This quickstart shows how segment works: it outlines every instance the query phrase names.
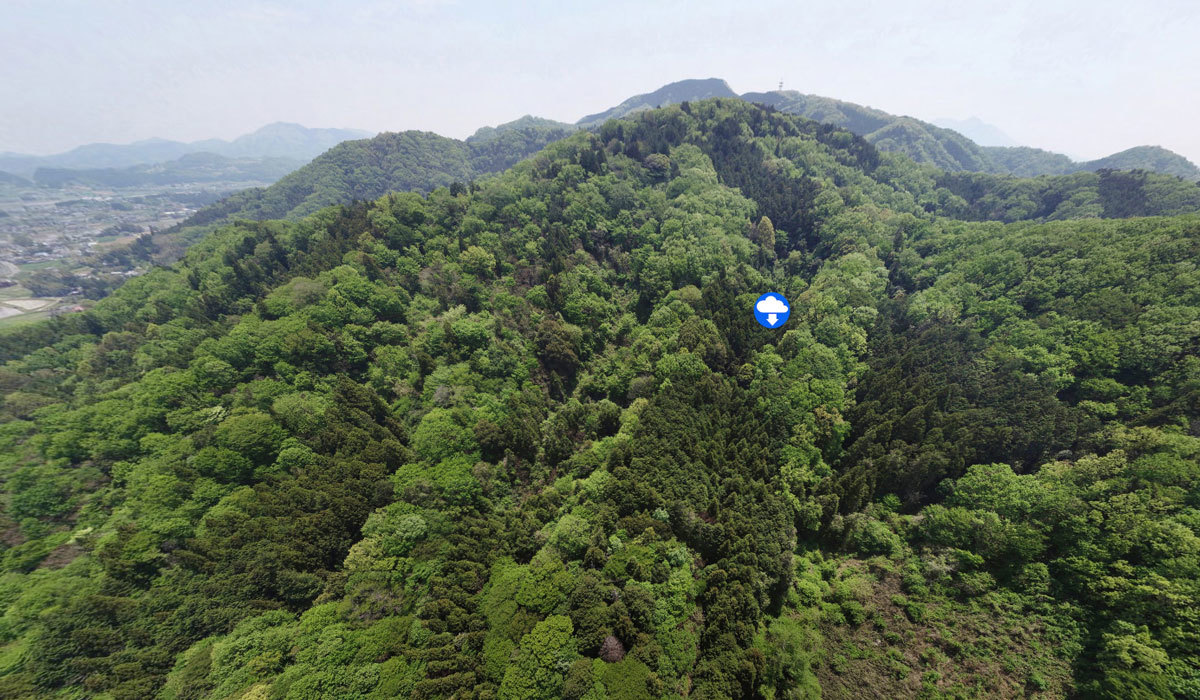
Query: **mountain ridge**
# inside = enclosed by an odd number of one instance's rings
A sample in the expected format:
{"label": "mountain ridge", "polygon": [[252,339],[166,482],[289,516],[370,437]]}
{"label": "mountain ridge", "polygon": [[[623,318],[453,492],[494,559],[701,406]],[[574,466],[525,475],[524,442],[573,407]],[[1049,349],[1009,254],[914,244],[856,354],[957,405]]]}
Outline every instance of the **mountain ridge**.
{"label": "mountain ridge", "polygon": [[155,137],[126,144],[97,143],[85,144],[61,153],[39,156],[9,152],[0,154],[0,169],[24,176],[30,176],[39,167],[92,169],[99,168],[120,168],[158,163],[176,159],[191,153],[206,152],[233,158],[261,158],[284,157],[302,161],[310,160],[334,145],[347,139],[368,137],[372,133],[358,129],[312,128],[289,122],[275,122],[230,140],[208,139],[191,142],[174,141]]}
{"label": "mountain ridge", "polygon": [[1093,161],[1077,162],[1064,155],[1043,149],[1020,146],[982,146],[958,131],[908,116],[897,116],[878,109],[836,99],[790,91],[744,92],[740,98],[843,127],[866,138],[884,150],[904,153],[919,162],[928,163],[949,171],[981,172],[1027,176],[1062,174],[1107,168],[1140,168],[1200,181],[1200,168],[1181,155],[1160,147],[1138,146]]}

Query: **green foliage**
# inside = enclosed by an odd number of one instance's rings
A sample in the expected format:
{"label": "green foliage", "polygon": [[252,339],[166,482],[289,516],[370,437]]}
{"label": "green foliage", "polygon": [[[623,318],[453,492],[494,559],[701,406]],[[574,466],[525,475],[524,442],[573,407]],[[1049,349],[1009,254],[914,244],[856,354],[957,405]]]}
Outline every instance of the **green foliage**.
{"label": "green foliage", "polygon": [[[360,142],[333,155],[346,166],[383,155],[349,176],[330,166],[328,191],[276,189],[257,211],[311,217],[220,226],[176,265],[133,279],[89,311],[0,338],[0,611],[0,692],[17,697],[811,697],[848,694],[859,677],[883,694],[1187,696],[1200,686],[1196,617],[1200,540],[1197,422],[1200,225],[1196,217],[1077,220],[1192,207],[1185,184],[1113,172],[1024,181],[940,174],[879,150],[846,131],[739,102],[715,100],[645,111],[562,139],[504,173],[473,183],[317,210],[364,177],[363,198],[389,186],[388,168],[411,184],[471,163],[464,149],[410,134],[383,138],[430,170]],[[785,329],[760,329],[747,310],[764,288],[783,292],[795,307]],[[499,161],[548,134],[551,126],[535,124],[475,139]]]}
{"label": "green foliage", "polygon": [[445,409],[435,408],[423,417],[413,433],[413,447],[419,456],[431,462],[437,462],[446,458],[472,452],[477,447],[471,432],[466,426],[462,425],[454,413]]}
{"label": "green foliage", "polygon": [[522,638],[516,659],[507,669],[496,697],[517,700],[548,700],[561,697],[564,677],[564,668],[570,664],[575,653],[572,638],[573,628],[569,618],[559,615],[550,617],[539,623],[526,635]]}

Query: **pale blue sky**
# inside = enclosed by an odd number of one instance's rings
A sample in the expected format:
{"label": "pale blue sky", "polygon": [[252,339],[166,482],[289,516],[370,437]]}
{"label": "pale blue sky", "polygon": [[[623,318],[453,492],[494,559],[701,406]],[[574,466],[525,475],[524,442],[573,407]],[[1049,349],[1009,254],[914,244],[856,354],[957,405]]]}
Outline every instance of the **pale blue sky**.
{"label": "pale blue sky", "polygon": [[772,90],[781,78],[787,88],[853,101],[925,119],[977,115],[1022,143],[1091,158],[1143,143],[1166,146],[1200,164],[1200,41],[1200,10],[1190,2],[1054,2],[1049,0],[877,2],[464,2],[428,0],[314,2],[259,0],[184,2],[117,0],[0,0],[0,151],[53,152],[94,141],[127,142],[153,136],[183,140],[233,137],[273,121],[376,130],[426,129],[455,137],[529,113],[570,122],[671,81],[691,77],[722,77],[738,92]]}

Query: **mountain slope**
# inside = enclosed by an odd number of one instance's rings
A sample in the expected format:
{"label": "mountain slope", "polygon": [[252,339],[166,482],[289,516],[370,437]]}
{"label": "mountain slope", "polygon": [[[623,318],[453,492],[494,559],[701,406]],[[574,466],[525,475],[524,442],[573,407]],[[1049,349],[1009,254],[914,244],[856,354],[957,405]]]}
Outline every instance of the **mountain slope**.
{"label": "mountain slope", "polygon": [[[1186,696],[1200,679],[1200,636],[1196,633],[1200,407],[1192,351],[1200,341],[1200,278],[1185,262],[1200,256],[1200,217],[1009,224],[947,220],[924,210],[934,186],[850,132],[738,101],[715,100],[644,112],[565,139],[474,188],[388,195],[295,221],[235,222],[198,243],[179,264],[133,280],[88,312],[0,338],[0,421],[2,664],[3,697],[673,697]],[[783,329],[759,328],[749,310],[764,289],[782,293],[794,309]]]}

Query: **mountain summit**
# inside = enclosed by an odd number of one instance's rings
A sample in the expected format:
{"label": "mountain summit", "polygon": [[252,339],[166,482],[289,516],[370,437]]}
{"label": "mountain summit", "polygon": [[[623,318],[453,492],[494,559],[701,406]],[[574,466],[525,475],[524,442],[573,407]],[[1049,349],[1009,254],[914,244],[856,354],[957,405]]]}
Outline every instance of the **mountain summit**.
{"label": "mountain summit", "polygon": [[649,93],[636,95],[605,111],[583,117],[577,122],[577,126],[586,127],[597,125],[609,119],[627,116],[643,110],[650,109],[686,101],[696,101],[713,97],[738,97],[723,79],[709,78],[707,79],[689,79],[671,83]]}

